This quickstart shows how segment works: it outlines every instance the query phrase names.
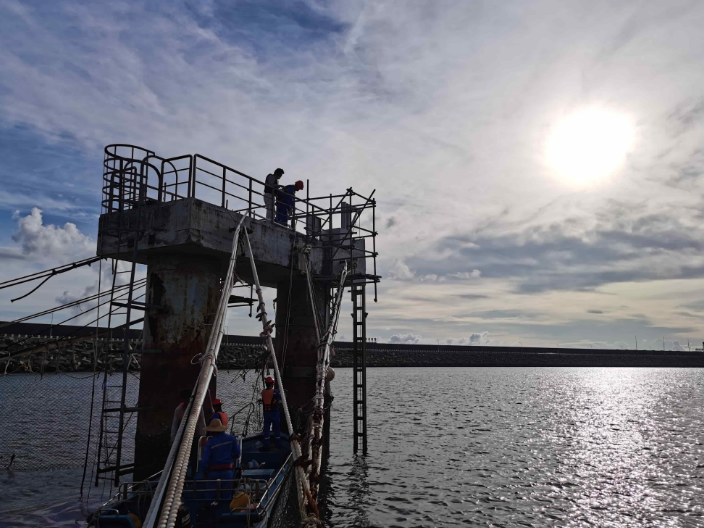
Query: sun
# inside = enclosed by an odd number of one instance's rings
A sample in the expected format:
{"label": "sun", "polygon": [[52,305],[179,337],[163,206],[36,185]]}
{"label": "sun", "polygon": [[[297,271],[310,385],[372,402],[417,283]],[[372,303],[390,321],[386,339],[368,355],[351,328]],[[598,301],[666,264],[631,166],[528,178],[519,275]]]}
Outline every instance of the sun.
{"label": "sun", "polygon": [[575,112],[556,124],[551,131],[546,146],[546,162],[571,186],[585,186],[595,184],[616,172],[622,165],[633,144],[634,138],[634,127],[630,118],[625,114],[601,108],[593,107]]}

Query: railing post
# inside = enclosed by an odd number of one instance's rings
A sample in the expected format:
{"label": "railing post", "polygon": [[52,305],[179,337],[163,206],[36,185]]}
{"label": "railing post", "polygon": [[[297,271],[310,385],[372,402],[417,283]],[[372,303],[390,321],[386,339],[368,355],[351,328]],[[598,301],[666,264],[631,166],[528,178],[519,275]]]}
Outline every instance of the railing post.
{"label": "railing post", "polygon": [[189,167],[188,190],[188,198],[195,197],[196,160],[196,156],[189,156]]}
{"label": "railing post", "polygon": [[309,226],[314,223],[310,220],[310,187],[309,178],[306,181],[306,223],[305,228],[307,236],[311,236]]}
{"label": "railing post", "polygon": [[[162,203],[162,188],[165,184],[164,179],[164,172],[165,162],[166,161],[162,160],[161,165],[161,170],[159,176],[157,199],[158,203]],[[178,187],[176,187],[176,190],[178,190]]]}
{"label": "railing post", "polygon": [[249,186],[248,193],[249,191],[248,204],[248,216],[252,218],[252,180],[250,177],[249,182]]}
{"label": "railing post", "polygon": [[222,201],[221,206],[224,208],[226,206],[226,202],[225,198],[226,194],[226,169],[227,168],[223,167],[222,184]]}
{"label": "railing post", "polygon": [[120,158],[119,163],[120,170],[119,171],[118,189],[119,189],[118,193],[119,199],[118,204],[119,202],[119,211],[124,211],[124,195],[125,189],[124,185],[125,179],[123,169],[123,160]]}

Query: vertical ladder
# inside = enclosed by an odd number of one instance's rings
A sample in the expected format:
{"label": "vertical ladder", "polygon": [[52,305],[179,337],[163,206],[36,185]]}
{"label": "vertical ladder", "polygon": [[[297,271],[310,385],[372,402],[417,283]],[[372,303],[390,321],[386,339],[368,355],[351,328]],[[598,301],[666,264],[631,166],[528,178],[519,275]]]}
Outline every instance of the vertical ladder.
{"label": "vertical ladder", "polygon": [[360,438],[362,441],[362,454],[367,455],[366,382],[366,306],[365,283],[357,284],[353,282],[351,289],[353,309],[352,315],[353,319],[353,452],[358,453],[360,446]]}
{"label": "vertical ladder", "polygon": [[[130,408],[126,406],[126,401],[129,367],[132,357],[132,349],[130,341],[130,327],[141,320],[132,321],[132,309],[146,310],[146,303],[134,303],[134,285],[137,262],[137,254],[139,239],[142,233],[141,226],[141,209],[146,197],[145,178],[142,166],[138,174],[134,166],[126,170],[120,160],[120,183],[123,187],[120,194],[121,200],[127,201],[137,211],[138,223],[135,229],[123,225],[122,213],[126,209],[121,205],[118,218],[117,237],[118,256],[113,261],[113,277],[108,324],[110,329],[114,306],[125,308],[125,323],[122,327],[124,337],[122,341],[122,374],[120,384],[108,385],[109,355],[112,350],[112,343],[108,345],[109,351],[106,359],[106,367],[103,385],[103,397],[101,423],[98,450],[98,468],[96,474],[96,487],[100,479],[112,480],[115,486],[119,486],[120,477],[133,472],[135,463],[123,463],[123,437],[127,425],[126,416],[139,410],[138,408]],[[126,303],[116,302],[114,293],[117,275],[129,273],[129,283]],[[126,270],[118,271],[118,263],[124,234],[133,234],[131,239],[125,240],[132,249],[131,258],[128,262],[130,267]],[[112,341],[112,331],[108,341]]]}

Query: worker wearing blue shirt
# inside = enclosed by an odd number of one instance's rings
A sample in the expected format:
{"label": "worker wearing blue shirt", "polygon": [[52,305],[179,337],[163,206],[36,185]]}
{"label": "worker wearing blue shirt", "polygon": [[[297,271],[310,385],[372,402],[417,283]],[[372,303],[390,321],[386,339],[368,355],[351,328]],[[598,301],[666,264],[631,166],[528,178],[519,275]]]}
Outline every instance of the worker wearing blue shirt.
{"label": "worker wearing blue shirt", "polygon": [[212,401],[212,405],[214,412],[213,416],[211,417],[211,421],[214,419],[220,419],[222,425],[227,426],[229,419],[227,414],[222,409],[222,401],[217,398]]}
{"label": "worker wearing blue shirt", "polygon": [[275,381],[273,377],[269,376],[265,379],[266,387],[262,392],[262,396],[264,420],[264,424],[263,439],[264,447],[268,447],[270,439],[270,429],[273,429],[274,442],[277,447],[280,445],[280,426],[279,403],[282,399],[280,393],[274,387]]}
{"label": "worker wearing blue shirt", "polygon": [[285,186],[277,191],[277,207],[276,211],[275,222],[288,227],[288,220],[291,219],[291,228],[295,227],[294,223],[295,213],[294,201],[296,192],[304,189],[304,185],[302,181],[295,181],[295,184]]}
{"label": "worker wearing blue shirt", "polygon": [[[204,470],[203,475],[206,480],[233,480],[233,470],[240,456],[240,448],[238,440],[232,435],[225,433],[227,426],[223,425],[220,419],[214,418],[205,430],[212,435],[207,442],[203,451],[201,463]],[[231,494],[229,491],[221,492],[221,499],[229,499]],[[216,491],[211,491],[206,494],[208,499],[212,499],[216,498]],[[212,483],[207,485],[208,490],[216,487]],[[230,484],[223,486],[223,490],[227,488],[229,490]]]}

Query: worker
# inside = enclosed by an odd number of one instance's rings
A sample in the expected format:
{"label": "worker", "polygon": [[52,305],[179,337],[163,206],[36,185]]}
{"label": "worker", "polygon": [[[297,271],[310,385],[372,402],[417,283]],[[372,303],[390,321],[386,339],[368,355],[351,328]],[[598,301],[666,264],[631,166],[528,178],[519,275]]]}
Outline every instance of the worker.
{"label": "worker", "polygon": [[280,393],[274,387],[275,381],[273,377],[267,376],[265,380],[266,387],[262,392],[262,396],[264,421],[263,442],[265,448],[269,447],[270,437],[270,430],[273,426],[274,441],[277,448],[280,444],[280,426],[279,403],[282,399]]}
{"label": "worker", "polygon": [[304,189],[304,185],[302,181],[298,180],[292,185],[287,185],[279,189],[277,196],[277,212],[275,221],[282,225],[288,225],[289,218],[291,218],[291,227],[295,227],[294,223],[295,219],[295,208],[294,204],[296,192]]}
{"label": "worker", "polygon": [[[184,389],[178,394],[181,401],[174,412],[171,429],[170,443],[173,443],[184,415],[192,393],[191,389]],[[205,436],[205,422],[202,408],[201,407],[196,426],[196,434],[195,439],[197,440],[201,436]]]}
{"label": "worker", "polygon": [[266,211],[266,217],[269,221],[273,218],[275,205],[275,196],[280,186],[279,181],[284,173],[284,169],[278,168],[273,173],[268,174],[265,180],[264,199]]}
{"label": "worker", "polygon": [[[238,440],[232,435],[225,433],[227,426],[222,423],[220,419],[214,418],[205,429],[211,436],[204,447],[201,462],[204,479],[210,481],[219,480],[232,480],[235,468],[240,455],[240,448]],[[206,499],[216,499],[215,483],[208,483],[205,488],[212,491],[206,492]],[[222,491],[219,498],[229,500],[232,492]],[[231,483],[222,484],[222,490],[231,490]]]}
{"label": "worker", "polygon": [[222,411],[222,403],[220,399],[217,398],[212,401],[213,410],[214,408],[214,413],[210,421],[214,419],[220,419],[223,425],[228,426],[228,414]]}

